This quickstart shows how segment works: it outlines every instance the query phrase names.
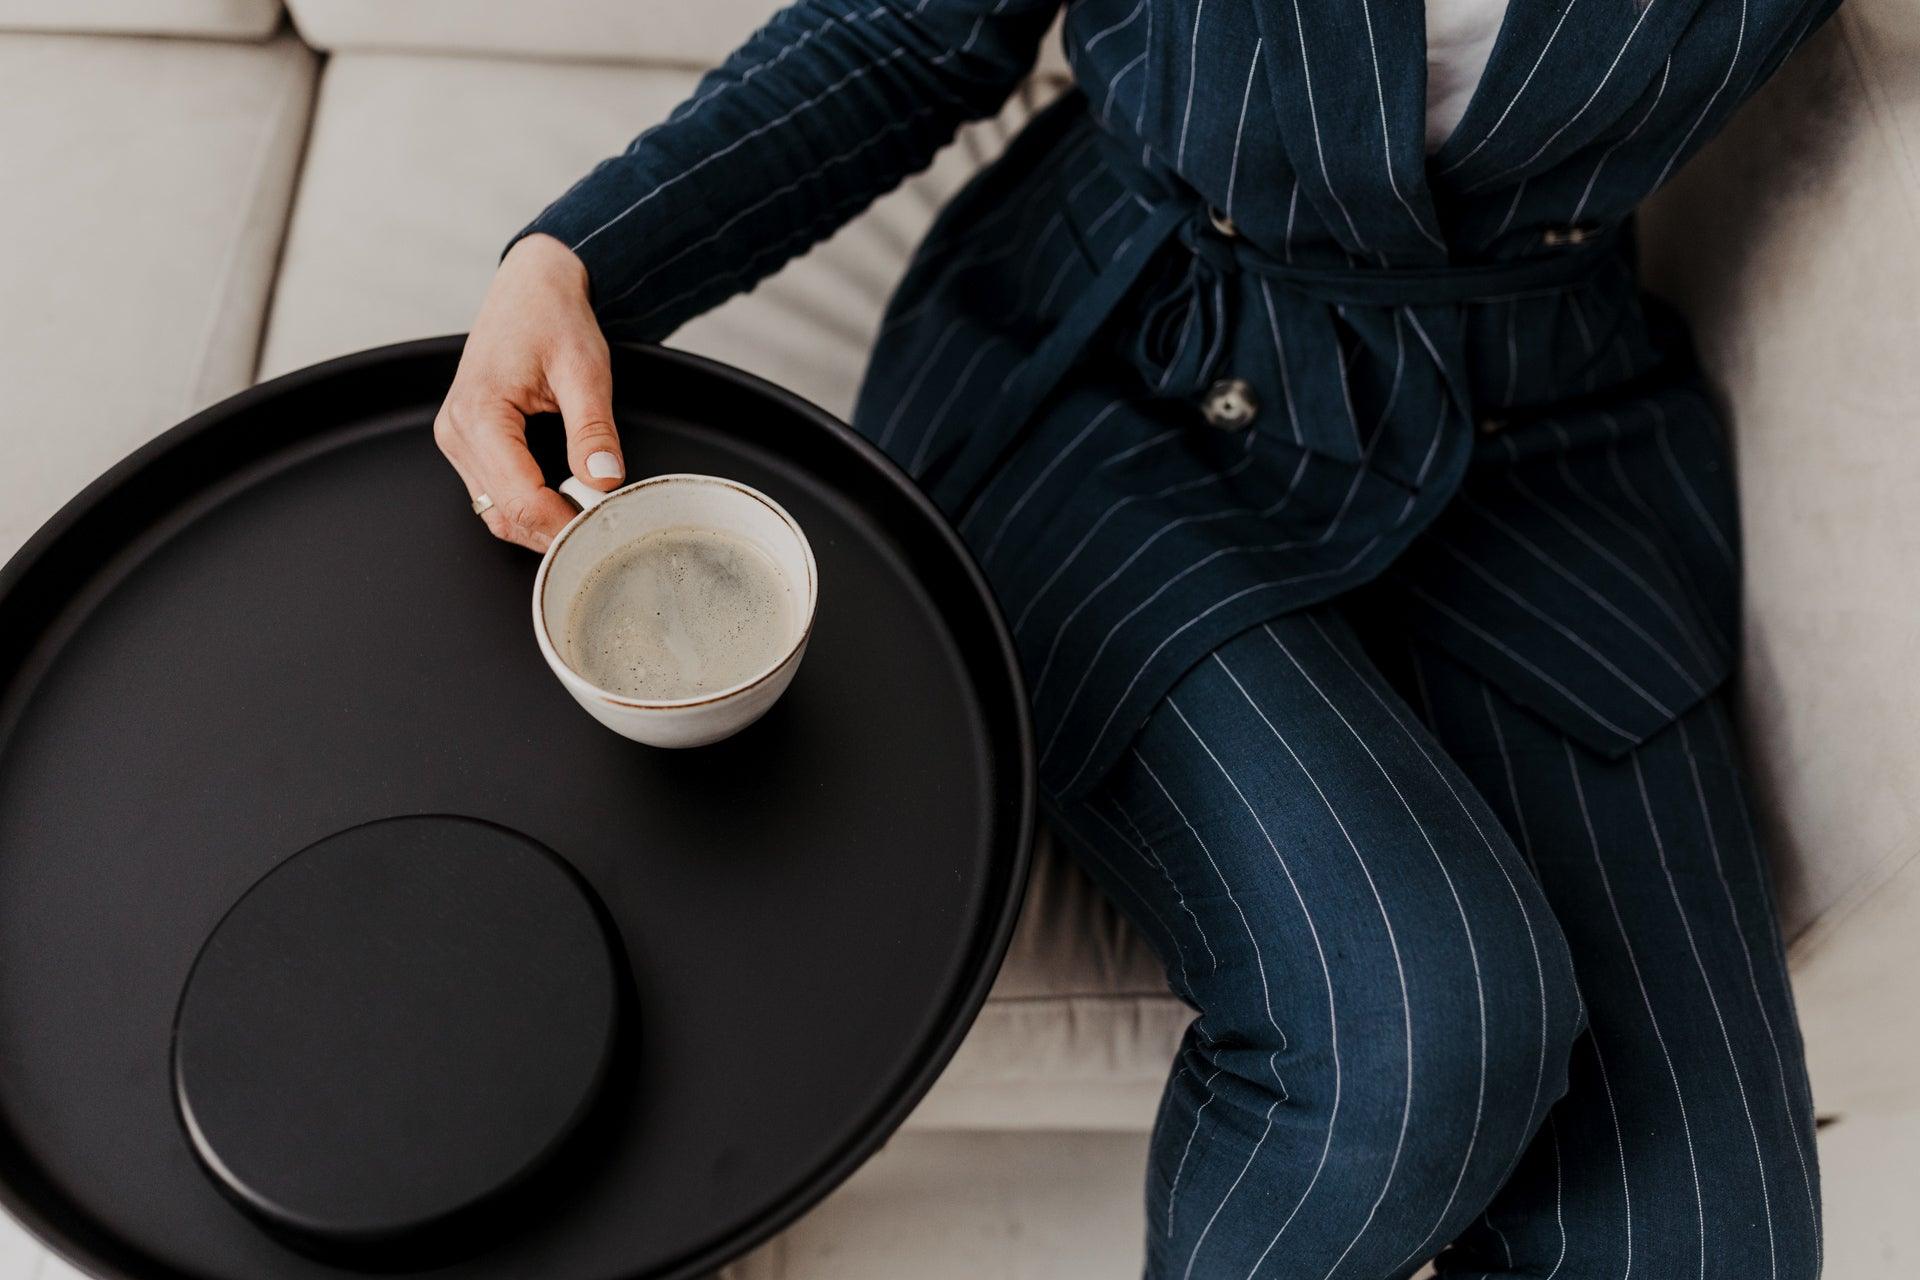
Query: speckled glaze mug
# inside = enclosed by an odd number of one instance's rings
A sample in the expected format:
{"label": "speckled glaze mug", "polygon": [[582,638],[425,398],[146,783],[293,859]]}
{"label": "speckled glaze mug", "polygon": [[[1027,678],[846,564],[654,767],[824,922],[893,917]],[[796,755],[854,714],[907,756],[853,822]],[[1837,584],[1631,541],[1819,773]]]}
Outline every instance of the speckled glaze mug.
{"label": "speckled glaze mug", "polygon": [[[535,634],[542,656],[575,700],[602,724],[628,739],[659,747],[684,748],[710,744],[734,734],[762,716],[788,687],[805,653],[818,600],[818,570],[809,542],[793,517],[770,497],[747,485],[720,477],[687,472],[653,476],[604,494],[571,477],[558,488],[583,509],[553,540],[540,563],[533,587],[532,614]],[[563,655],[570,614],[590,573],[619,548],[652,532],[690,528],[725,534],[748,542],[770,558],[796,603],[779,658],[762,670],[729,687],[685,698],[648,702],[597,687],[573,668]]]}

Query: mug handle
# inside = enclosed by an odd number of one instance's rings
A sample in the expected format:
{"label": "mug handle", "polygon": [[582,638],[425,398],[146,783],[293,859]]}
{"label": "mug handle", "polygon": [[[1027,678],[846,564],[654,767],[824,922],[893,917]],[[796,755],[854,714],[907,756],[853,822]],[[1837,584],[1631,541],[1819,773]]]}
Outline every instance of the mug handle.
{"label": "mug handle", "polygon": [[575,476],[570,476],[556,486],[558,491],[570,499],[584,512],[592,509],[611,495],[591,487]]}

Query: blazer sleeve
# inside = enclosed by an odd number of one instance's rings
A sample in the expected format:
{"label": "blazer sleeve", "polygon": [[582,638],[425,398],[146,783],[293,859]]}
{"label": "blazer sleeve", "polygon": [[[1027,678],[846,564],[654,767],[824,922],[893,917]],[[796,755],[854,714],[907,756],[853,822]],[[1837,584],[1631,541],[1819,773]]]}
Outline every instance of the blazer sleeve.
{"label": "blazer sleeve", "polygon": [[1059,0],[800,0],[782,11],[699,83],[693,95],[619,154],[603,161],[513,238],[543,231],[568,245],[586,264],[596,314],[620,335],[651,340],[756,283],[927,164],[963,122],[994,113],[1030,70]]}

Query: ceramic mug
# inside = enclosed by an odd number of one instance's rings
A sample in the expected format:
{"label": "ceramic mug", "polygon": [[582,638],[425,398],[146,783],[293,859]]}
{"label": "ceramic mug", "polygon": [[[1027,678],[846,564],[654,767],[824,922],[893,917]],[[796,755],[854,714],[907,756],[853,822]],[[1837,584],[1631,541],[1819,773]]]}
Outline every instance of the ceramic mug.
{"label": "ceramic mug", "polygon": [[[740,482],[708,475],[677,473],[649,477],[604,494],[571,477],[557,487],[583,509],[552,541],[539,566],[533,587],[532,614],[535,633],[542,656],[575,700],[599,722],[624,737],[658,747],[681,748],[712,744],[744,728],[765,713],[788,687],[806,650],[817,602],[818,573],[811,547],[796,520],[768,496]],[[730,687],[682,699],[650,701],[622,696],[597,687],[574,670],[562,655],[571,610],[589,573],[620,547],[652,532],[676,528],[703,529],[745,539],[769,557],[798,603],[781,658],[758,673]]]}

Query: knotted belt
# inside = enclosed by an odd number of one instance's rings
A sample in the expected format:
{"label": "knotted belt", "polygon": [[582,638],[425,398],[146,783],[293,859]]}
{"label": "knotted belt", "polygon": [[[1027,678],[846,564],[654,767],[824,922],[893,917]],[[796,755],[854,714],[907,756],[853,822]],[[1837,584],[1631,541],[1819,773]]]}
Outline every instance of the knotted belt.
{"label": "knotted belt", "polygon": [[1224,282],[1229,273],[1246,272],[1329,306],[1453,308],[1454,322],[1436,337],[1436,356],[1451,399],[1465,422],[1474,417],[1467,386],[1460,305],[1567,288],[1586,279],[1614,257],[1619,230],[1613,226],[1572,246],[1532,256],[1487,263],[1396,268],[1380,266],[1326,267],[1289,264],[1223,227],[1224,220],[1206,206],[1164,195],[1004,386],[994,408],[922,483],[948,512],[960,512],[1024,434],[1048,395],[1063,381],[1157,260],[1176,246],[1186,259],[1159,296],[1144,300],[1137,342],[1164,348],[1168,323],[1199,324],[1204,331],[1196,340],[1183,333],[1165,358],[1135,350],[1134,363],[1150,370],[1155,393],[1180,398],[1206,387],[1214,377],[1227,323]]}

